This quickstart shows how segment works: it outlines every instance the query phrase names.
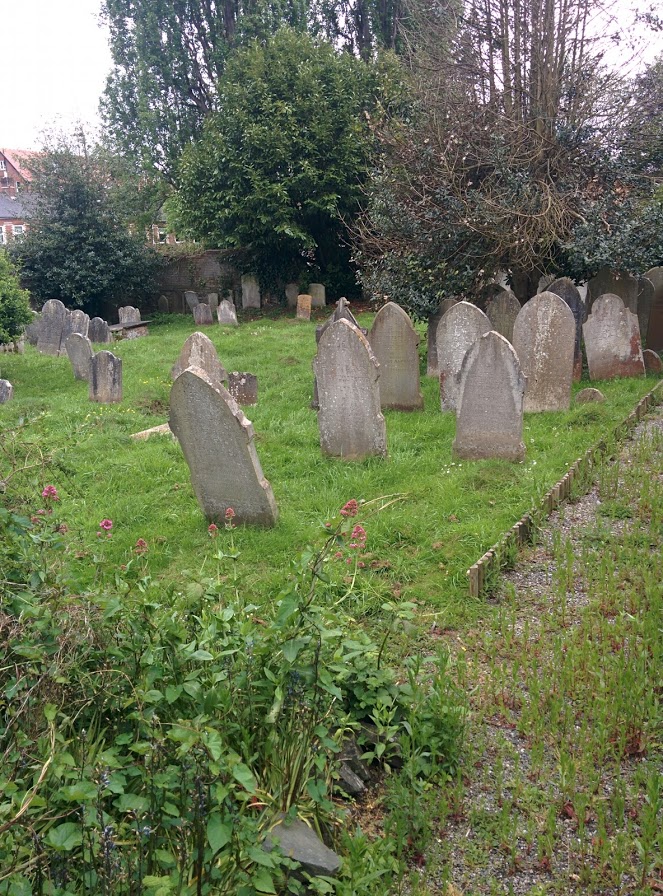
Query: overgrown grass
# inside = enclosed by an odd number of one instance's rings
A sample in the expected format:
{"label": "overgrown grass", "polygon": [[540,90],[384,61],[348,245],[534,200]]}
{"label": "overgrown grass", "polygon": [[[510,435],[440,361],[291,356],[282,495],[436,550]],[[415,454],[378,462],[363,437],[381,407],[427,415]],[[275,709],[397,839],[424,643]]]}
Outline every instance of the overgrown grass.
{"label": "overgrown grass", "polygon": [[[315,324],[282,318],[247,321],[238,329],[214,327],[207,329],[227,370],[247,370],[259,375],[259,404],[244,410],[255,426],[258,453],[279,505],[280,524],[271,531],[241,530],[244,584],[258,602],[277,592],[291,557],[305,546],[311,527],[331,517],[349,498],[371,500],[380,496],[399,495],[389,508],[369,520],[366,565],[362,578],[367,596],[365,610],[378,608],[383,598],[392,594],[421,602],[432,621],[441,615],[447,625],[477,610],[466,598],[466,569],[563,474],[570,463],[620,421],[653,383],[652,379],[630,379],[601,384],[607,402],[573,407],[565,413],[527,415],[525,423],[526,461],[515,465],[500,461],[457,462],[450,455],[455,426],[454,415],[440,413],[437,381],[422,376],[426,410],[419,413],[386,412],[389,458],[349,464],[320,455],[316,414],[310,407]],[[135,443],[129,435],[167,420],[171,368],[186,337],[195,329],[191,318],[170,316],[154,321],[148,338],[124,341],[112,347],[123,360],[124,398],[119,406],[89,403],[86,384],[73,379],[68,359],[42,356],[29,346],[24,356],[2,356],[2,375],[14,383],[15,400],[1,410],[3,428],[23,420],[35,450],[50,458],[51,477],[61,496],[60,512],[69,527],[82,586],[93,578],[99,520],[111,518],[114,536],[104,544],[104,557],[119,567],[130,559],[137,538],[148,541],[150,573],[171,582],[183,579],[183,571],[203,569],[209,551],[207,527],[191,490],[188,470],[178,445],[165,437]],[[361,322],[370,326],[371,315],[363,315]]]}

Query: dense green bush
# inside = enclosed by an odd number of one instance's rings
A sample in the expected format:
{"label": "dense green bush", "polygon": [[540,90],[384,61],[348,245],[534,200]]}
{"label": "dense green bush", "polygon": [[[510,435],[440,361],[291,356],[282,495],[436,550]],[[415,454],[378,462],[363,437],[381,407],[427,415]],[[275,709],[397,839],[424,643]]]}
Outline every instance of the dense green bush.
{"label": "dense green bush", "polygon": [[18,276],[5,251],[0,249],[0,344],[7,344],[16,340],[22,333],[32,317],[29,305],[29,294],[20,288]]}

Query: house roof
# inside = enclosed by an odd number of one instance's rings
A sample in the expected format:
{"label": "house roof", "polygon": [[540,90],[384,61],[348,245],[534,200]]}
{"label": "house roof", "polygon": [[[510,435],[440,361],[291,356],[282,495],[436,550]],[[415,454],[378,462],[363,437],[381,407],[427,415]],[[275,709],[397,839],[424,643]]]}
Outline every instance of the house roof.
{"label": "house roof", "polygon": [[33,151],[0,148],[0,152],[20,174],[29,183],[32,179],[32,173],[29,167],[30,160],[41,154]]}
{"label": "house roof", "polygon": [[25,200],[28,198],[24,196],[11,197],[4,194],[0,194],[0,220],[24,219],[29,216],[30,208],[30,202]]}

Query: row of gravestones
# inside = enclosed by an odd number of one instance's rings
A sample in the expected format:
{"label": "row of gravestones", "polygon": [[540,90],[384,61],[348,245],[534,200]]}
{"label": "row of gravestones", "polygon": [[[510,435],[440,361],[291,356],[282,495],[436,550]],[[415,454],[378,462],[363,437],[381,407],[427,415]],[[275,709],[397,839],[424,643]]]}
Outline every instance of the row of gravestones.
{"label": "row of gravestones", "polygon": [[[197,325],[208,325],[213,323],[214,315],[218,317],[219,323],[232,326],[237,326],[236,310],[231,291],[227,294],[227,298],[220,300],[217,292],[211,292],[202,297],[195,290],[185,290],[184,295],[185,303],[192,312]],[[260,287],[257,279],[252,275],[243,275],[241,282],[241,304],[243,309],[260,309],[263,303]],[[307,296],[310,300],[310,308],[324,308],[326,304],[326,290],[324,284],[313,283],[309,285]],[[289,282],[284,289],[287,307],[298,308],[300,295],[298,284]],[[158,311],[165,313],[170,312],[170,304],[167,296],[162,295],[158,302]]]}
{"label": "row of gravestones", "polygon": [[187,290],[184,294],[186,304],[192,312],[195,324],[200,327],[214,324],[214,314],[216,314],[219,325],[234,326],[238,325],[236,310],[233,302],[229,299],[219,300],[217,293],[208,293],[202,301],[195,291]]}

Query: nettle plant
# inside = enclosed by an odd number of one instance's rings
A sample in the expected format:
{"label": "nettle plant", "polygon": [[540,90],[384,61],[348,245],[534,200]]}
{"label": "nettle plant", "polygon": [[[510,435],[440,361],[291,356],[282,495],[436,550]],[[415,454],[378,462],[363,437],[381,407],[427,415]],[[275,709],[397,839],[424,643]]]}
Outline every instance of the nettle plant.
{"label": "nettle plant", "polygon": [[[436,679],[433,709],[427,711],[422,686],[412,674],[399,686],[394,670],[383,665],[384,643],[376,644],[339,612],[357,582],[367,533],[358,516],[363,506],[349,500],[335,521],[323,525],[322,545],[307,547],[279,594],[259,606],[246,600],[236,569],[240,536],[229,510],[224,528],[208,528],[217,570],[208,579],[192,579],[183,591],[151,580],[148,569],[149,544],[140,538],[121,572],[102,572],[90,592],[74,593],[63,572],[66,525],[55,520],[57,489],[50,484],[40,492],[45,506],[31,516],[0,510],[0,621],[6,652],[0,673],[0,751],[0,894],[171,894],[300,892],[304,885],[294,862],[262,845],[268,830],[282,815],[304,817],[331,845],[345,842],[347,851],[377,865],[357,890],[357,868],[346,861],[338,881],[315,880],[318,892],[374,892],[383,876],[394,878],[393,851],[350,850],[334,802],[335,759],[343,739],[366,722],[379,722],[388,708],[389,726],[374,725],[378,736],[390,737],[390,750],[372,747],[371,757],[386,760],[401,734],[400,761],[409,762],[410,774],[431,774],[434,767],[451,769],[458,756],[463,714],[452,686]],[[112,520],[99,523],[100,548],[111,534]],[[103,548],[94,561],[103,567]]]}

